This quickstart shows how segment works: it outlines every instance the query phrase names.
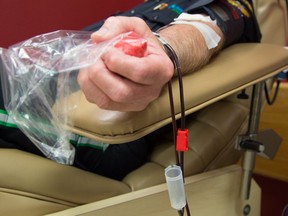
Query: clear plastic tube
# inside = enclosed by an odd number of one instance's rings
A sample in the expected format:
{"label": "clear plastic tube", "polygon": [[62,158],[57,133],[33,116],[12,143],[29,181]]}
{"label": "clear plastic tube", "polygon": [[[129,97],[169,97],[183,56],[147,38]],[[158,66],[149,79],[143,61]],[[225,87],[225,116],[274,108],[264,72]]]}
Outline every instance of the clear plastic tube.
{"label": "clear plastic tube", "polygon": [[172,165],[174,166],[170,166],[165,169],[165,176],[168,189],[169,196],[171,205],[173,209],[179,210],[183,209],[186,205],[186,200],[184,186],[183,177],[182,172],[180,167],[176,165]]}

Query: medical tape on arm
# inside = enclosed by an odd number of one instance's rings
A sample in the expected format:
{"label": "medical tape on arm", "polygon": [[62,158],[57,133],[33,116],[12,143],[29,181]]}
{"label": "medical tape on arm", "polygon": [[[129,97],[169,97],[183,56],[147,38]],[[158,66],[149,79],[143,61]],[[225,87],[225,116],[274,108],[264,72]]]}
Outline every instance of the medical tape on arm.
{"label": "medical tape on arm", "polygon": [[174,19],[174,22],[170,23],[170,25],[185,24],[191,25],[193,26],[200,32],[204,39],[208,48],[208,49],[212,49],[218,46],[219,42],[220,42],[221,38],[211,27],[206,24],[201,22],[211,23],[215,25],[217,25],[215,20],[214,22],[209,16],[206,16],[198,14],[191,14],[183,13],[179,15],[179,17]]}

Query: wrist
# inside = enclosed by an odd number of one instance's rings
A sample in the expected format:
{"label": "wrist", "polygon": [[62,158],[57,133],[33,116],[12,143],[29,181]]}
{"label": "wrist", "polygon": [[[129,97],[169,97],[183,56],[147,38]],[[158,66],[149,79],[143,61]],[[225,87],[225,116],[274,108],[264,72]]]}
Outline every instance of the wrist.
{"label": "wrist", "polygon": [[162,37],[161,36],[159,33],[153,32],[153,33],[158,40],[163,49],[172,62],[174,67],[174,69],[176,73],[178,76],[182,74],[181,69],[180,63],[177,55],[175,51],[171,45]]}

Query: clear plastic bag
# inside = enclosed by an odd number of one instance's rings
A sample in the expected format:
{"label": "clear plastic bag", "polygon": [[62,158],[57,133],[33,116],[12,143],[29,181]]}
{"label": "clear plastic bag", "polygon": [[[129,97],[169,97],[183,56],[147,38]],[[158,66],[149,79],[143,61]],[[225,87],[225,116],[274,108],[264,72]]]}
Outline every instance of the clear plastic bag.
{"label": "clear plastic bag", "polygon": [[[77,101],[71,106],[61,102],[61,109],[52,109],[57,101],[65,101],[65,98],[79,89],[77,81],[77,74],[79,69],[94,64],[103,53],[112,46],[120,48],[128,54],[132,46],[132,56],[133,54],[133,40],[139,43],[139,38],[133,34],[129,43],[129,37],[131,33],[117,37],[110,41],[98,44],[93,43],[90,37],[92,32],[74,31],[67,31],[61,30],[37,36],[18,44],[12,46],[8,49],[0,49],[2,69],[1,76],[3,94],[5,107],[18,126],[39,149],[49,158],[63,164],[73,164],[75,152],[74,148],[70,143],[71,133],[64,128],[68,121],[67,116],[70,111],[77,108]],[[129,46],[123,45],[123,37],[128,37]],[[69,122],[70,125],[74,123]]]}

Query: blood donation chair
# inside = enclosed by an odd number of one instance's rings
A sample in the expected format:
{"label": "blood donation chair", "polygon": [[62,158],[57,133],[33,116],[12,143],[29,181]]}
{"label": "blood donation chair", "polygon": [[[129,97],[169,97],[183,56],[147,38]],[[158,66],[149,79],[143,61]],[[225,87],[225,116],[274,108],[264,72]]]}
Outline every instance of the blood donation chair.
{"label": "blood donation chair", "polygon": [[[288,50],[284,48],[288,38],[287,8],[285,0],[255,0],[254,2],[257,16],[263,36],[261,44],[236,44],[224,50],[202,69],[183,77],[185,104],[186,124],[189,131],[189,149],[185,154],[184,172],[186,177],[208,172],[232,165],[237,163],[241,157],[247,153],[247,149],[239,149],[238,143],[240,135],[257,133],[258,117],[251,120],[251,114],[256,111],[261,111],[262,106],[254,102],[257,93],[262,98],[263,83],[288,67]],[[15,149],[0,149],[0,215],[25,216],[42,215],[56,212],[99,201],[162,184],[165,182],[164,169],[171,164],[175,164],[173,137],[171,131],[153,141],[154,148],[147,163],[130,173],[123,180],[118,181],[84,171],[74,167],[62,165],[48,159]],[[83,95],[80,102],[81,110],[70,116],[75,124],[69,129],[78,134],[100,141],[108,143],[120,143],[137,139],[171,123],[171,116],[169,102],[168,91],[165,89],[160,97],[141,112],[125,113],[102,110],[87,102]],[[177,78],[172,81],[176,118],[180,118],[179,90]],[[244,90],[250,99],[241,99]],[[248,170],[247,183],[249,187],[249,173],[253,172],[253,165],[252,170]],[[252,106],[252,111],[248,110]],[[243,173],[247,172],[244,168]]]}

